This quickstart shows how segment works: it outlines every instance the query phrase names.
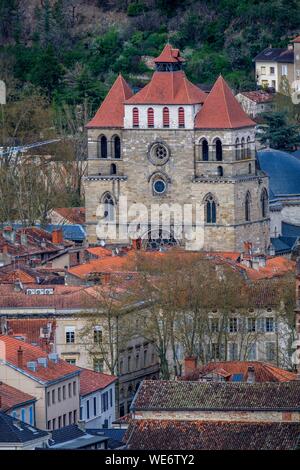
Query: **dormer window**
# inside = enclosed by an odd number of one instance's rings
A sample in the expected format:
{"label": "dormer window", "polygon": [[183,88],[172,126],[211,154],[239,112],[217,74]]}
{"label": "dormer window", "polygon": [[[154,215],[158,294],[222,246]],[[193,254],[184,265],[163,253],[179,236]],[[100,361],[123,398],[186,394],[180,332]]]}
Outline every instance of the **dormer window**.
{"label": "dormer window", "polygon": [[179,107],[178,112],[178,124],[179,128],[184,128],[185,126],[185,114],[184,109],[183,107]]}
{"label": "dormer window", "polygon": [[153,108],[148,108],[147,113],[148,126],[149,128],[153,128],[154,126],[154,112]]}
{"label": "dormer window", "polygon": [[134,107],[136,108],[133,108],[132,112],[133,116],[133,127],[139,127],[139,112],[138,108]]}

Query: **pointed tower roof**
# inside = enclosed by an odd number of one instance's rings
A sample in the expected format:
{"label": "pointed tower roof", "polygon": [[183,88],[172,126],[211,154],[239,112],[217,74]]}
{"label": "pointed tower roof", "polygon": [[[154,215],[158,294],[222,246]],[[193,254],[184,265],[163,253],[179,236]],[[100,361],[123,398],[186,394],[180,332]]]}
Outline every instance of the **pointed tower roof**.
{"label": "pointed tower roof", "polygon": [[184,62],[184,59],[180,56],[180,52],[179,49],[174,49],[170,44],[166,44],[163,50],[160,55],[156,58],[154,60],[155,63],[163,62],[164,63],[173,63]]}
{"label": "pointed tower roof", "polygon": [[124,101],[130,98],[133,94],[133,93],[129,86],[122,76],[123,75],[119,75],[101,105],[99,109],[94,117],[86,126],[87,128],[110,127],[117,127],[122,128],[124,119]]}
{"label": "pointed tower roof", "polygon": [[204,104],[197,114],[195,120],[195,128],[210,129],[230,129],[246,127],[252,127],[256,125],[256,123],[250,119],[234,96],[225,80],[220,76],[215,83]]}

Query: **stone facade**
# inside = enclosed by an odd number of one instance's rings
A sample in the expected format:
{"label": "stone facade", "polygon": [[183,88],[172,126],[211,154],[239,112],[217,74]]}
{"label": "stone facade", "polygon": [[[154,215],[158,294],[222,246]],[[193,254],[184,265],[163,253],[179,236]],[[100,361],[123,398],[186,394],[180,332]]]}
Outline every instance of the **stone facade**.
{"label": "stone facade", "polygon": [[[100,219],[97,213],[97,209],[105,192],[111,194],[117,211],[120,196],[126,196],[128,208],[135,203],[142,203],[147,207],[149,215],[153,204],[178,203],[182,208],[184,204],[203,204],[202,211],[205,212],[204,202],[207,195],[211,193],[217,204],[216,224],[204,224],[204,246],[182,243],[186,248],[222,251],[242,250],[244,241],[250,241],[255,249],[266,252],[269,245],[269,217],[267,213],[263,218],[261,211],[261,193],[264,187],[268,192],[268,177],[259,174],[256,168],[254,130],[250,129],[207,131],[179,129],[88,129],[89,148],[88,175],[85,180],[86,212],[88,239],[91,244],[97,244],[96,226]],[[121,138],[121,158],[98,158],[97,143],[100,136],[106,135],[109,149],[112,137],[117,134]],[[169,151],[169,158],[164,165],[153,163],[149,157],[153,143],[163,143]],[[237,137],[240,142],[242,138],[249,142],[247,152],[243,159],[236,160],[236,141]],[[163,195],[154,194],[153,181],[157,176],[166,181],[167,189]],[[208,140],[209,152],[209,161],[203,161],[201,151],[201,138]],[[217,161],[215,154],[215,139],[220,139],[222,143],[223,157],[222,161]],[[250,221],[245,221],[245,198],[249,191],[251,200]],[[112,239],[107,240],[112,243],[129,243],[128,238]],[[116,165],[116,174],[111,174],[112,163]]]}

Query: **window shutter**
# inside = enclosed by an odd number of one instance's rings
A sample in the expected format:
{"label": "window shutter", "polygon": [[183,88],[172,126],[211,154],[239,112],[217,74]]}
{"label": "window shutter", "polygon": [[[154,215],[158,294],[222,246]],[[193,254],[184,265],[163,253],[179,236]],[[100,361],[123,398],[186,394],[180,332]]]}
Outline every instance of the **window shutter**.
{"label": "window shutter", "polygon": [[163,127],[169,127],[169,109],[168,107],[164,107],[163,110]]}
{"label": "window shutter", "polygon": [[262,333],[265,332],[265,318],[258,318],[257,321],[257,326],[258,332]]}
{"label": "window shutter", "polygon": [[147,115],[148,113],[148,127],[154,127],[154,112],[153,108],[148,108]]}
{"label": "window shutter", "polygon": [[237,328],[238,326],[238,332],[240,332],[244,333],[246,330],[245,326],[246,326],[245,318],[243,317],[239,317],[238,319],[238,323]]}
{"label": "window shutter", "polygon": [[139,127],[139,112],[138,108],[133,108],[133,127]]}
{"label": "window shutter", "polygon": [[184,108],[182,107],[181,106],[178,110],[178,121],[179,127],[180,127],[184,128],[185,126],[185,119]]}

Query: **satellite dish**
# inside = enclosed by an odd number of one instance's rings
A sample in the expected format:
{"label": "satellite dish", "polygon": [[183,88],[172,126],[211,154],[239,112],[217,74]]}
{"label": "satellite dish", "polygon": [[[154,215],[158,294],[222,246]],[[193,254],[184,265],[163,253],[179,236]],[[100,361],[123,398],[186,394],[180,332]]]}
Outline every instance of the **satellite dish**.
{"label": "satellite dish", "polygon": [[101,246],[104,247],[105,247],[106,244],[104,240],[101,240],[100,243]]}

